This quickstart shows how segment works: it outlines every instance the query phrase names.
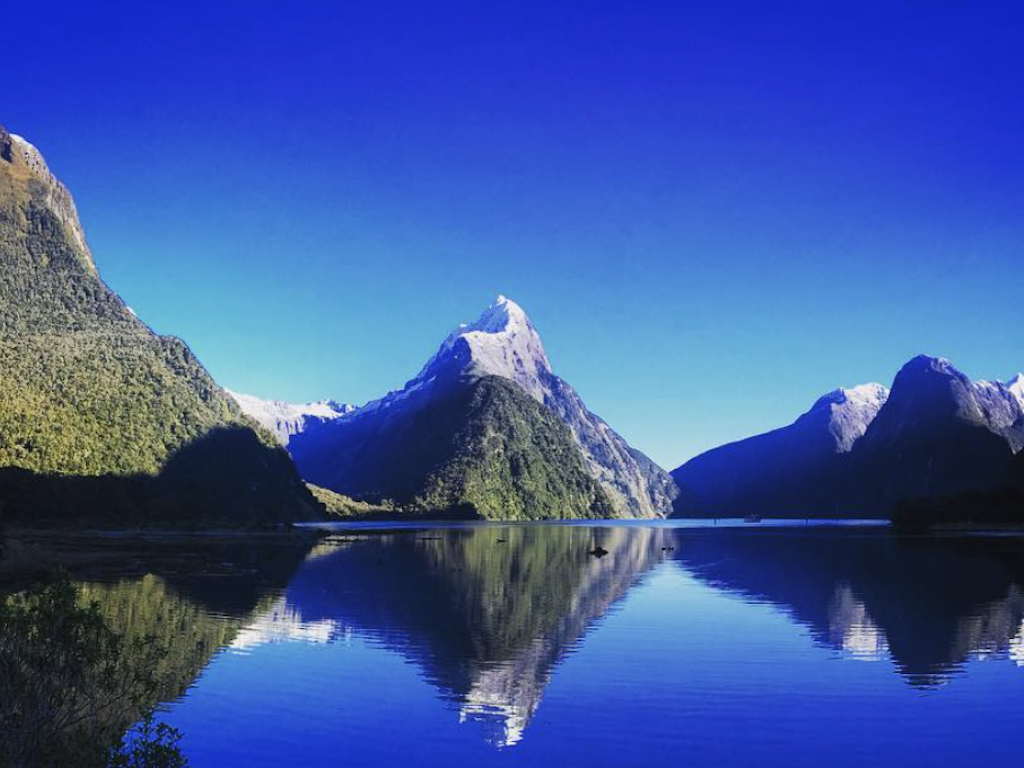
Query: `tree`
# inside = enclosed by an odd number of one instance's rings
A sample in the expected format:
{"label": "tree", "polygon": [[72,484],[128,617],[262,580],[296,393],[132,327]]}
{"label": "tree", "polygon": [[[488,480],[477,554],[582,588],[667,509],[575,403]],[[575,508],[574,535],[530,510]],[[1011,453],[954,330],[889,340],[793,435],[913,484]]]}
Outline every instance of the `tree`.
{"label": "tree", "polygon": [[[80,605],[76,588],[67,575],[62,573],[24,593],[0,601],[0,768],[55,768],[73,765],[82,768],[180,768],[186,764],[177,748],[178,734],[165,726],[154,726],[150,709],[159,683],[155,671],[164,653],[150,636],[129,642],[106,626],[98,604]],[[142,723],[125,736],[127,730],[145,712]]]}

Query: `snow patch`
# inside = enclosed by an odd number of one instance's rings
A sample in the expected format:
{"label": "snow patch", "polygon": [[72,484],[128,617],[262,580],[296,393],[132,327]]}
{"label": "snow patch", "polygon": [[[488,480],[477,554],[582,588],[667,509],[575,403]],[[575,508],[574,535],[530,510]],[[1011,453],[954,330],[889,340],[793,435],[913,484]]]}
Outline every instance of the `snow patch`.
{"label": "snow patch", "polygon": [[837,389],[821,398],[811,409],[810,414],[819,413],[827,408],[827,429],[834,439],[837,453],[847,453],[864,434],[888,399],[890,389],[878,383],[865,383],[854,387]]}
{"label": "snow patch", "polygon": [[1024,373],[1019,373],[1007,382],[1007,389],[1010,394],[1014,396],[1023,412],[1024,412]]}

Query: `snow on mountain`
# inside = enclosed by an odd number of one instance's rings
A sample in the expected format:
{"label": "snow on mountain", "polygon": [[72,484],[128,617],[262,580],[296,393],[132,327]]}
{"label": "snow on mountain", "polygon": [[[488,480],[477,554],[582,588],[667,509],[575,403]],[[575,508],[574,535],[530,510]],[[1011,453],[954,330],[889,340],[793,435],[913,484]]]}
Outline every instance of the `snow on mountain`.
{"label": "snow on mountain", "polygon": [[824,418],[827,431],[835,441],[836,453],[848,453],[857,440],[861,438],[889,397],[889,388],[877,383],[868,383],[849,388],[840,388],[820,398],[803,418],[818,420]]}
{"label": "snow on mountain", "polygon": [[384,397],[366,404],[359,410],[366,413],[391,407],[406,400],[409,395],[432,386],[438,381],[461,375],[494,375],[511,380],[540,402],[544,403],[546,392],[541,382],[542,377],[551,377],[553,373],[538,333],[521,306],[500,294],[475,322],[461,325],[449,334],[436,353],[432,356],[415,377],[406,383],[402,389],[390,392]]}
{"label": "snow on mountain", "polygon": [[333,420],[350,413],[356,409],[351,405],[338,403],[332,400],[327,400],[300,404],[278,401],[265,400],[251,395],[225,390],[236,402],[244,413],[273,433],[283,446],[287,446],[293,436],[302,432],[315,420],[321,422]]}
{"label": "snow on mountain", "polygon": [[[1018,394],[1011,390],[1005,383],[980,380],[973,382],[973,397],[979,419],[995,432],[1011,429],[1024,415],[1024,407]],[[1024,446],[1024,442],[1013,445],[1015,452]]]}
{"label": "snow on mountain", "polygon": [[1007,382],[1007,390],[1013,395],[1024,413],[1024,373],[1019,373]]}
{"label": "snow on mountain", "polygon": [[476,322],[461,326],[450,334],[437,353],[427,364],[416,380],[429,378],[436,366],[452,355],[462,342],[468,348],[470,361],[466,371],[483,375],[496,375],[513,381],[543,403],[544,388],[540,377],[554,375],[539,335],[523,309],[513,301],[500,294],[493,304],[487,308]]}

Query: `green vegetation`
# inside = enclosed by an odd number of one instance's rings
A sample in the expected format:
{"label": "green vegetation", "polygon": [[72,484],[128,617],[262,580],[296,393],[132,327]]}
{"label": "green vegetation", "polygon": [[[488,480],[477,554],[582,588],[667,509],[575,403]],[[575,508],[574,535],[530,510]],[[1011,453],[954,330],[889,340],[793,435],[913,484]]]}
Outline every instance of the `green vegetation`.
{"label": "green vegetation", "polygon": [[397,414],[386,410],[335,422],[330,429],[293,439],[289,446],[312,483],[327,484],[348,496],[407,515],[514,520],[608,517],[612,508],[604,491],[586,470],[580,451],[564,422],[514,384],[496,375],[446,382],[429,391],[413,393]]}
{"label": "green vegetation", "polygon": [[373,503],[357,500],[344,495],[307,482],[308,488],[317,502],[321,504],[330,516],[346,518],[357,517],[379,518],[386,517],[394,517],[398,511],[394,505],[389,502]]}
{"label": "green vegetation", "polygon": [[[55,768],[74,765],[79,768],[184,768],[187,764],[176,745],[181,735],[165,725],[155,725],[152,716],[153,698],[161,686],[162,662],[167,653],[152,636],[125,637],[115,632],[106,623],[97,602],[81,603],[77,590],[68,577],[60,574],[52,582],[37,586],[25,594],[0,600],[0,764],[17,768]],[[143,713],[141,725],[131,728]]]}
{"label": "green vegetation", "polygon": [[[79,227],[67,192],[56,180],[25,162],[14,145],[0,160],[0,467],[16,467],[46,478],[86,477],[159,478],[172,463],[198,465],[189,455],[198,443],[222,440],[225,431],[249,436],[232,439],[230,449],[244,453],[233,457],[226,451],[202,450],[203,474],[213,494],[229,505],[222,513],[230,517],[237,493],[270,495],[263,513],[267,519],[307,518],[314,514],[311,499],[285,454],[266,433],[257,432],[180,339],[154,335],[99,278],[90,255],[75,235]],[[163,498],[174,516],[204,517],[211,507],[204,494],[182,493],[185,484],[180,472],[176,482],[140,491],[144,483],[101,483],[105,493],[118,484],[111,505],[116,509],[124,506],[122,496],[136,497],[131,506],[141,508]],[[5,504],[5,515],[34,518],[48,514],[72,520],[62,504],[68,495],[57,479],[48,484],[37,480],[29,485],[49,498],[55,506]],[[16,495],[29,482],[17,474],[0,485]],[[246,498],[240,506],[252,511],[255,502]],[[78,514],[101,511],[78,505]],[[6,132],[0,129],[0,144],[5,143]]]}
{"label": "green vegetation", "polygon": [[486,377],[460,388],[439,404],[437,416],[454,427],[437,464],[410,506],[422,510],[438,509],[459,510],[487,519],[522,520],[610,516],[612,507],[605,493],[586,470],[581,454],[565,424],[512,383],[498,377]]}

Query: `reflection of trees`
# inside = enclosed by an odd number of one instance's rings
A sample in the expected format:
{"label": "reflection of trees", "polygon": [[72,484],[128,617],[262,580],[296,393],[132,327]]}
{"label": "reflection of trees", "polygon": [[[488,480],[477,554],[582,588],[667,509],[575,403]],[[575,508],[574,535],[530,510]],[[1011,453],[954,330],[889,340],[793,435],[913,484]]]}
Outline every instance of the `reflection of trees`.
{"label": "reflection of trees", "polygon": [[1024,548],[1013,540],[930,538],[901,538],[885,532],[816,531],[792,530],[689,531],[680,533],[675,555],[690,572],[719,588],[778,605],[812,629],[819,641],[860,657],[877,657],[887,650],[902,673],[915,685],[933,685],[942,681],[971,655],[1007,651],[1023,620]]}
{"label": "reflection of trees", "polygon": [[80,585],[83,600],[97,603],[108,625],[130,641],[150,637],[167,653],[157,661],[156,672],[161,683],[156,699],[165,701],[180,697],[218,650],[231,642],[244,623],[244,619],[210,612],[203,606],[187,599],[160,577],[150,575],[138,579],[124,580],[114,583],[84,583]]}
{"label": "reflection of trees", "polygon": [[[124,559],[123,567],[162,573],[110,581],[86,580],[41,593],[43,597],[0,596],[0,766],[106,765],[106,752],[141,715],[159,703],[180,697],[219,650],[236,639],[241,629],[274,602],[310,545],[295,538],[220,541],[201,538],[187,543],[146,543]],[[173,743],[173,735],[152,722],[132,732],[128,749],[145,750]]]}
{"label": "reflection of trees", "polygon": [[[307,561],[290,586],[286,597],[307,623],[328,619],[356,630],[415,660],[432,682],[458,702],[462,718],[483,722],[497,745],[515,744],[538,706],[555,664],[661,555],[662,530],[646,528],[551,526],[512,526],[401,533],[336,544],[335,553]],[[600,559],[587,554],[597,543],[611,553]]]}
{"label": "reflection of trees", "polygon": [[110,628],[95,604],[81,605],[76,588],[65,575],[48,584],[36,586],[26,594],[0,599],[0,764],[17,768],[42,768],[72,764],[83,768],[106,766],[109,753],[142,710],[148,707],[160,684],[158,667],[164,650],[150,637],[125,637]]}

